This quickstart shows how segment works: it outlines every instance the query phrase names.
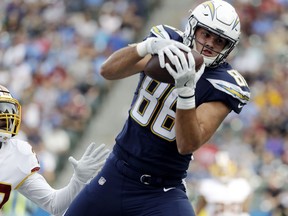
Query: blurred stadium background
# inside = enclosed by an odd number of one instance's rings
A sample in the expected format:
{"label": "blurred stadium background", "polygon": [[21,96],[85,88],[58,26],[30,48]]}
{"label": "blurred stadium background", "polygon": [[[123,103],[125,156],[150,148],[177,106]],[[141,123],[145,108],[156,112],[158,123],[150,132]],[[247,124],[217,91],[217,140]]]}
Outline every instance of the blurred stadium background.
{"label": "blurred stadium background", "polygon": [[[171,25],[183,30],[189,9],[203,1],[145,0],[25,0],[1,0],[0,5],[0,66],[1,84],[7,86],[16,98],[22,103],[23,115],[21,138],[28,140],[38,155],[42,167],[41,172],[52,185],[59,188],[68,182],[72,172],[71,166],[66,162],[69,155],[79,156],[90,142],[105,143],[112,149],[115,135],[119,132],[126,117],[131,97],[137,82],[137,76],[120,81],[108,82],[99,76],[99,66],[112,52],[130,43],[141,40],[149,30],[152,25],[163,24]],[[288,0],[230,0],[239,13],[242,26],[242,36],[240,44],[230,60],[233,65],[246,79],[251,89],[252,99],[239,116],[231,113],[214,137],[200,150],[195,153],[195,159],[191,164],[187,181],[192,204],[196,202],[198,195],[197,186],[200,181],[211,176],[209,168],[214,162],[213,158],[216,152],[223,150],[227,151],[237,167],[237,175],[246,178],[253,190],[249,210],[251,216],[288,216],[288,104],[286,99],[288,94]],[[37,207],[17,193],[13,193],[2,214],[6,216],[43,216],[48,214]]]}

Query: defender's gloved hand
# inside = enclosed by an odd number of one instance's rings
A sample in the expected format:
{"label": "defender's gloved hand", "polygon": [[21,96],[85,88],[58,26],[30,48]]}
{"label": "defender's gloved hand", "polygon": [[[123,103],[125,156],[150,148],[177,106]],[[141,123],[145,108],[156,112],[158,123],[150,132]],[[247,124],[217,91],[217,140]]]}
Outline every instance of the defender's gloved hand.
{"label": "defender's gloved hand", "polygon": [[74,171],[75,174],[78,180],[84,183],[86,183],[96,175],[103,166],[110,151],[110,150],[105,148],[105,144],[101,144],[98,148],[95,143],[91,143],[86,150],[80,160],[77,161],[74,157],[70,156],[68,160],[72,164]]}
{"label": "defender's gloved hand", "polygon": [[195,88],[196,84],[195,79],[196,72],[195,71],[195,61],[193,56],[191,52],[187,52],[187,59],[182,51],[173,47],[166,48],[162,50],[169,59],[171,63],[175,66],[174,70],[169,63],[165,63],[166,68],[170,74],[175,80],[175,87],[177,90],[178,95],[177,104],[177,109],[190,109],[195,108]]}
{"label": "defender's gloved hand", "polygon": [[191,51],[189,50],[191,49],[187,46],[177,41],[168,39],[152,37],[148,38],[144,41],[141,42],[136,45],[136,49],[138,53],[139,56],[143,57],[147,55],[148,54],[159,54],[159,51],[165,47],[169,45],[173,45],[179,49],[180,49],[187,52]]}

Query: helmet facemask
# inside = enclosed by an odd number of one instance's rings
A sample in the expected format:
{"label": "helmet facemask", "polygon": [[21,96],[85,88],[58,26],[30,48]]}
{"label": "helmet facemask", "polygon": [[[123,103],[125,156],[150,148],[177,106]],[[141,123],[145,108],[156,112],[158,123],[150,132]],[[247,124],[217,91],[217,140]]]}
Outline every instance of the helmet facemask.
{"label": "helmet facemask", "polygon": [[1,143],[5,142],[12,137],[18,134],[21,122],[21,107],[18,101],[11,96],[10,93],[5,91],[4,94],[2,88],[0,88],[0,141]]}

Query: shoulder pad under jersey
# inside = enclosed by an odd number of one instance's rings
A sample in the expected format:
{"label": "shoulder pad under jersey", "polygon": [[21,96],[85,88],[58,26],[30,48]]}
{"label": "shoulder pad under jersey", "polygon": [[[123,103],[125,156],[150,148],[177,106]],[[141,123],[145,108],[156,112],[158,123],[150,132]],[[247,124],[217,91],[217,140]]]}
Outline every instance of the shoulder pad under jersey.
{"label": "shoulder pad under jersey", "polygon": [[156,25],[158,26],[153,26],[150,31],[150,37],[155,37],[167,39],[171,39],[183,42],[182,34],[183,36],[183,32],[171,26],[167,25]]}
{"label": "shoulder pad under jersey", "polygon": [[17,159],[18,167],[18,169],[22,172],[26,174],[29,174],[35,171],[38,171],[40,168],[39,162],[35,153],[33,150],[31,145],[27,142],[22,140],[14,139],[10,139],[12,143],[11,144],[15,145],[15,154],[17,154],[18,161]]}

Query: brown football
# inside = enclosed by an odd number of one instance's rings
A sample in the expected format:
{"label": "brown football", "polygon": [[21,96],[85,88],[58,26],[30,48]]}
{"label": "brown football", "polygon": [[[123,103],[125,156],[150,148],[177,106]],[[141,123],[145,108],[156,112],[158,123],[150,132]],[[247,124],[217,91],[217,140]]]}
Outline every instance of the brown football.
{"label": "brown football", "polygon": [[[174,79],[165,68],[161,68],[160,65],[158,57],[158,55],[153,55],[146,65],[144,69],[144,73],[154,79],[161,82],[168,83],[175,83],[175,81]],[[195,64],[196,72],[199,70],[204,61],[203,56],[194,50],[191,49],[191,51],[195,60]],[[169,60],[166,56],[166,62],[169,63],[171,62]],[[185,51],[184,53],[186,56],[187,58],[187,54]],[[173,64],[170,65],[173,67]]]}

